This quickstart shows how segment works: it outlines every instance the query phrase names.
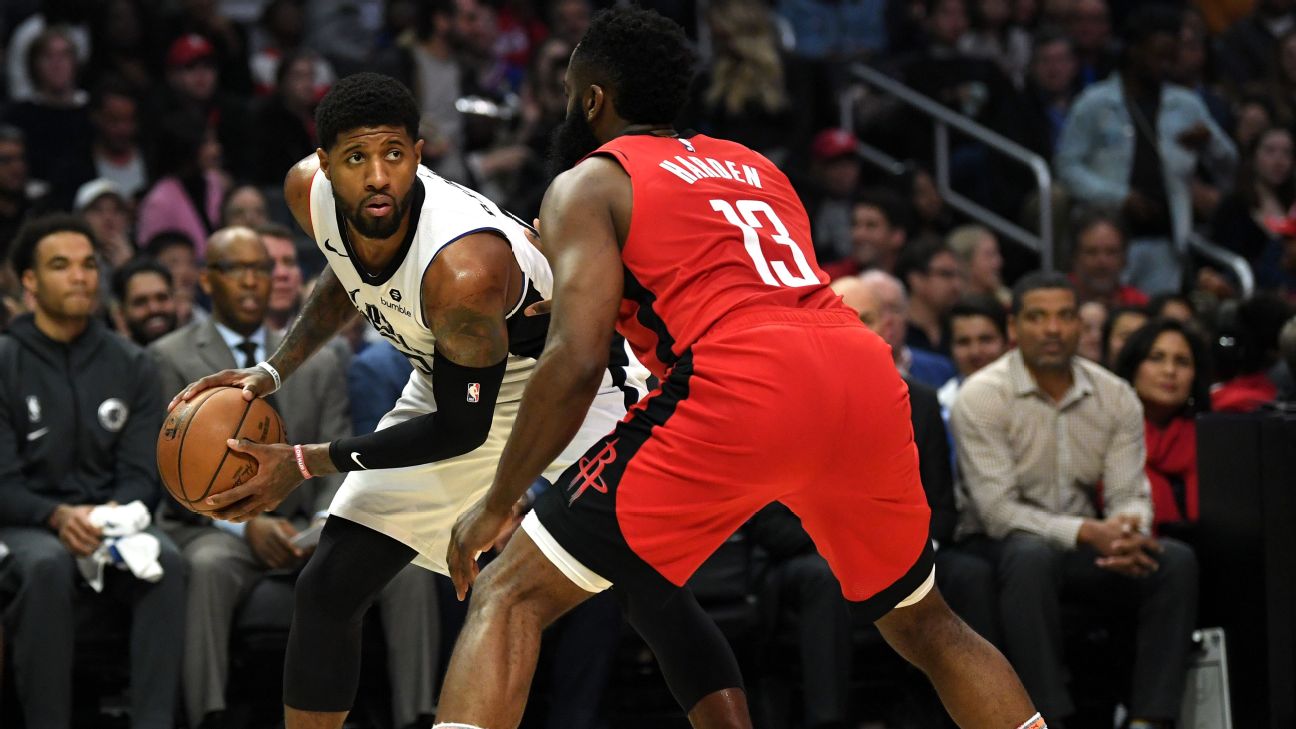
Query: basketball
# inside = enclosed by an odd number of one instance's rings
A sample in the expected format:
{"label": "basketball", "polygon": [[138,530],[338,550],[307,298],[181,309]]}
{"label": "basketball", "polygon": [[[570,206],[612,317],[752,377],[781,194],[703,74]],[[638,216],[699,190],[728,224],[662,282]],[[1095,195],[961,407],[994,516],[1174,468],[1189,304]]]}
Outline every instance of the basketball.
{"label": "basketball", "polygon": [[256,474],[257,464],[253,458],[229,449],[226,442],[230,438],[250,440],[259,443],[281,443],[285,441],[281,420],[275,409],[263,399],[244,400],[241,388],[219,387],[203,391],[187,401],[181,401],[168,413],[158,437],[156,453],[158,469],[164,485],[173,498],[191,511],[200,512],[203,499],[246,482]]}

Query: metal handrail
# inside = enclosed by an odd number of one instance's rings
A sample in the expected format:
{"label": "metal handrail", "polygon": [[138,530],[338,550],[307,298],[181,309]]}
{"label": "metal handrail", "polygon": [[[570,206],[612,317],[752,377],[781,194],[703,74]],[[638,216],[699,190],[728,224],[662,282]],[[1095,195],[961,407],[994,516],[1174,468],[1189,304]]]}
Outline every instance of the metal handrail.
{"label": "metal handrail", "polygon": [[[1052,223],[1052,173],[1046,160],[1018,143],[964,116],[960,115],[917,91],[865,64],[857,64],[851,68],[853,75],[860,80],[887,93],[934,120],[935,168],[934,172],[938,189],[946,202],[967,214],[977,218],[996,231],[1038,252],[1043,270],[1053,271],[1055,256]],[[952,127],[1029,168],[1034,175],[1039,195],[1040,228],[1037,235],[952,189],[950,182],[949,131]],[[872,145],[861,144],[861,156],[884,169],[894,169],[904,163]]]}
{"label": "metal handrail", "polygon": [[1244,257],[1209,240],[1197,233],[1193,232],[1189,235],[1188,244],[1191,249],[1203,257],[1213,261],[1231,270],[1239,283],[1241,299],[1250,299],[1255,289],[1255,281],[1253,272],[1248,262]]}

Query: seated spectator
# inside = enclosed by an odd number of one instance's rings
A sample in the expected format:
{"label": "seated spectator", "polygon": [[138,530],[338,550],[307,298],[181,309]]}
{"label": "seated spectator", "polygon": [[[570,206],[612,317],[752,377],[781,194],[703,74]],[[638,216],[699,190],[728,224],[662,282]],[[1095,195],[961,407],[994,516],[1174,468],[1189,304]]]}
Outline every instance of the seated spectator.
{"label": "seated spectator", "polygon": [[49,184],[53,201],[61,209],[69,209],[77,187],[96,176],[90,164],[92,131],[85,92],[77,88],[77,52],[73,38],[67,29],[56,25],[40,33],[32,44],[26,60],[33,84],[33,96],[8,108],[3,120],[21,129],[27,139],[27,162],[32,176]]}
{"label": "seated spectator", "polygon": [[1097,361],[1110,370],[1114,368],[1116,358],[1129,336],[1147,323],[1149,317],[1143,308],[1135,307],[1116,307],[1109,312],[1102,330],[1101,341],[1101,358]]}
{"label": "seated spectator", "polygon": [[1196,414],[1210,411],[1210,377],[1206,345],[1197,334],[1182,323],[1171,319],[1156,319],[1138,330],[1130,337],[1117,357],[1115,373],[1131,384],[1143,406],[1147,457],[1145,471],[1151,487],[1154,526],[1159,530],[1169,525],[1173,527],[1198,520],[1198,482],[1195,423]]}
{"label": "seated spectator", "polygon": [[162,231],[180,231],[193,242],[196,256],[202,257],[206,240],[219,224],[222,205],[226,192],[224,179],[216,170],[204,170],[202,156],[206,141],[203,118],[180,112],[163,119],[157,135],[157,160],[155,171],[159,176],[140,202],[137,217],[137,242],[146,242]]}
{"label": "seated spectator", "polygon": [[950,233],[946,240],[946,244],[959,260],[963,281],[963,290],[965,294],[991,296],[1005,308],[1011,303],[1011,294],[1002,282],[1001,273],[1003,266],[1003,258],[1000,253],[999,243],[993,232],[984,226],[972,224],[958,227]]}
{"label": "seated spectator", "polygon": [[1031,35],[1029,31],[1012,23],[1014,9],[1011,0],[983,0],[975,3],[968,3],[972,8],[972,30],[962,36],[958,44],[958,50],[971,57],[993,61],[1014,86],[1020,87],[1023,83],[1031,52]]}
{"label": "seated spectator", "polygon": [[911,348],[905,342],[908,302],[903,286],[897,278],[880,270],[869,270],[859,277],[878,302],[879,320],[875,329],[892,350],[893,358],[902,376],[910,377],[932,388],[939,387],[955,375],[954,364],[947,358],[934,352]]}
{"label": "seated spectator", "polygon": [[909,235],[910,240],[925,236],[942,239],[954,228],[957,222],[954,214],[945,202],[930,171],[918,165],[912,165],[904,176],[910,207],[914,213]]}
{"label": "seated spectator", "polygon": [[1148,296],[1135,287],[1121,283],[1122,272],[1127,264],[1127,239],[1125,230],[1117,218],[1102,212],[1094,212],[1085,215],[1078,221],[1074,229],[1075,240],[1072,255],[1071,280],[1082,302],[1099,301],[1109,308],[1121,306],[1144,306],[1148,301]]}
{"label": "seated spectator", "polygon": [[240,226],[256,229],[269,223],[268,205],[265,195],[255,185],[245,184],[231,189],[227,195],[222,206],[221,220],[224,227]]}
{"label": "seated spectator", "polygon": [[1093,300],[1081,304],[1079,314],[1082,330],[1078,350],[1078,355],[1092,361],[1100,364],[1104,362],[1103,355],[1104,341],[1103,334],[1108,316],[1107,307],[1099,301]]}
{"label": "seated spectator", "polygon": [[[258,32],[254,37],[254,45],[260,47],[250,56],[249,65],[255,92],[258,96],[269,96],[278,85],[278,75],[282,59],[302,47],[302,42],[305,29],[304,18],[304,2],[300,0],[273,0],[265,4],[259,20]],[[335,81],[336,76],[331,65],[321,57],[315,56],[312,61],[312,85],[316,97],[320,98]]]}
{"label": "seated spectator", "polygon": [[[35,307],[34,314],[17,318],[0,338],[0,437],[0,487],[0,539],[11,552],[0,571],[16,591],[6,608],[6,641],[11,643],[18,695],[27,727],[70,729],[73,704],[72,683],[77,604],[88,598],[77,563],[103,547],[104,535],[94,510],[100,506],[141,504],[150,511],[160,498],[155,459],[155,443],[164,413],[152,363],[141,349],[110,332],[92,315],[98,302],[99,276],[91,233],[82,221],[62,214],[33,220],[21,230],[14,245],[13,262]],[[154,525],[142,531],[156,540],[161,577],[150,583],[107,564],[101,575],[102,596],[129,610],[131,619],[129,655],[132,727],[173,728],[183,633],[185,566],[174,544]]]}
{"label": "seated spectator", "polygon": [[1193,7],[1184,8],[1183,23],[1180,32],[1175,62],[1171,68],[1169,78],[1172,82],[1193,91],[1205,105],[1220,129],[1233,129],[1233,118],[1230,101],[1224,96],[1224,91],[1217,82],[1216,71],[1210,50],[1210,38],[1200,9]]}
{"label": "seated spectator", "polygon": [[146,189],[149,175],[143,151],[139,145],[138,101],[126,87],[110,81],[97,88],[90,101],[90,119],[93,126],[93,137],[91,143],[91,161],[96,177],[114,182],[126,198],[132,200]]}
{"label": "seated spectator", "polygon": [[24,220],[31,214],[47,209],[49,205],[46,195],[47,185],[30,179],[26,159],[27,146],[23,132],[15,126],[0,123],[0,259],[7,259],[11,243]]}
{"label": "seated spectator", "polygon": [[850,256],[821,266],[831,280],[847,276],[854,276],[866,270],[875,268],[890,273],[894,272],[897,259],[906,242],[909,217],[906,203],[900,196],[889,190],[879,189],[864,190],[854,200],[851,210],[851,226],[850,230],[851,252]]}
{"label": "seated spectator", "polygon": [[[293,491],[271,512],[241,524],[211,520],[169,502],[161,509],[158,520],[181,548],[189,569],[183,686],[190,727],[216,726],[225,707],[229,638],[238,605],[267,570],[300,569],[314,547],[297,547],[291,539],[304,529],[322,522],[342,477],[337,475],[312,478]],[[201,284],[212,300],[212,319],[193,323],[151,344],[150,353],[158,363],[161,396],[171,398],[189,383],[220,370],[252,366],[268,358],[282,339],[265,324],[274,263],[254,230],[234,226],[217,232],[209,242]],[[439,630],[435,586],[430,572],[409,565],[387,587],[379,601],[392,665],[403,667],[391,676],[395,724],[402,728],[432,714]],[[351,434],[344,367],[327,348],[304,362],[271,398],[293,439],[325,443]]]}
{"label": "seated spectator", "polygon": [[959,389],[966,378],[998,359],[1009,347],[1006,322],[1006,312],[996,299],[984,296],[972,296],[961,299],[951,310],[949,316],[952,358],[958,373],[941,386],[937,393],[944,413],[948,415]]}
{"label": "seated spectator", "polygon": [[169,270],[151,258],[140,257],[117,269],[112,278],[113,296],[117,302],[118,318],[118,333],[141,346],[145,346],[175,330],[178,325],[172,275]]}
{"label": "seated spectator", "polygon": [[173,293],[176,304],[177,321],[181,326],[193,320],[206,318],[206,312],[197,304],[199,273],[193,241],[185,233],[177,231],[162,231],[148,240],[144,248],[145,254],[162,265],[171,273],[173,284]]}
{"label": "seated spectator", "polygon": [[[1042,30],[1035,36],[1026,83],[1013,105],[1006,105],[1004,110],[1016,116],[1002,119],[995,128],[1046,159],[1051,159],[1068,112],[1079,91],[1077,76],[1079,67],[1073,43],[1069,37],[1057,31]],[[1013,172],[1013,178],[1023,176],[1022,172]],[[1023,179],[1018,186],[1026,190]]]}
{"label": "seated spectator", "polygon": [[286,55],[278,65],[274,93],[261,101],[253,116],[257,154],[252,166],[251,179],[261,185],[280,185],[287,170],[318,147],[318,140],[315,134],[314,109],[326,89],[320,90],[316,84],[316,67],[319,57],[307,49],[298,49]]}
{"label": "seated spectator", "polygon": [[284,331],[296,316],[303,298],[303,273],[298,261],[296,246],[290,229],[278,224],[263,224],[256,228],[274,263],[271,290],[267,314],[267,323],[273,330]]}
{"label": "seated spectator", "polygon": [[1168,318],[1192,326],[1196,326],[1196,308],[1188,296],[1178,293],[1162,293],[1149,300],[1145,310],[1148,316],[1153,319]]}
{"label": "seated spectator", "polygon": [[1121,68],[1105,80],[1086,89],[1071,110],[1061,136],[1055,160],[1059,179],[1077,201],[1089,207],[1119,209],[1129,229],[1129,258],[1126,274],[1131,284],[1150,294],[1179,289],[1182,283],[1181,254],[1186,248],[1192,222],[1192,189],[1199,165],[1204,166],[1213,180],[1228,180],[1237,154],[1229,138],[1216,125],[1202,101],[1191,91],[1166,83],[1167,72],[1174,61],[1182,20],[1179,11],[1148,3],[1134,10],[1127,22],[1127,44]]}
{"label": "seated spectator", "polygon": [[811,148],[812,162],[809,187],[801,193],[812,225],[816,255],[819,261],[828,263],[850,256],[852,252],[852,207],[859,183],[862,163],[856,152],[860,142],[852,132],[841,129],[826,129],[815,135]]}
{"label": "seated spectator", "polygon": [[1019,346],[966,381],[950,415],[967,502],[967,533],[985,535],[979,546],[997,565],[1006,653],[1038,709],[1053,722],[1066,721],[1077,708],[1067,688],[1067,671],[1063,658],[1061,604],[1063,593],[1083,601],[1121,606],[1138,625],[1132,696],[1127,703],[1131,727],[1171,727],[1182,705],[1197,599],[1197,567],[1193,551],[1178,541],[1149,537],[1153,511],[1145,467],[1144,424],[1139,400],[1129,385],[1099,366],[1075,356],[1080,331],[1077,294],[1064,275],[1037,272],[1022,279],[1015,288],[1010,327]]}
{"label": "seated spectator", "polygon": [[133,223],[132,206],[119,187],[110,180],[101,178],[84,183],[77,189],[72,209],[83,218],[94,234],[99,255],[109,270],[122,266],[134,257],[136,249],[130,238]]}
{"label": "seated spectator", "polygon": [[238,81],[228,72],[234,68],[246,69],[246,56],[236,57],[220,53],[211,36],[186,31],[174,38],[165,55],[165,86],[156,93],[151,104],[150,120],[163,121],[179,113],[198,120],[191,133],[201,138],[212,137],[218,141],[224,152],[228,168],[240,179],[248,177],[258,149],[247,141],[252,137],[245,101],[232,93]]}
{"label": "seated spectator", "polygon": [[909,307],[906,325],[905,341],[911,348],[932,351],[948,358],[950,350],[947,315],[962,293],[963,281],[959,261],[955,254],[939,241],[920,241],[907,246],[901,254],[896,266],[896,277],[905,284],[909,297]]}
{"label": "seated spectator", "polygon": [[1065,19],[1067,32],[1070,37],[1079,66],[1078,75],[1079,84],[1083,88],[1107,78],[1116,66],[1117,59],[1116,42],[1112,35],[1110,13],[1106,0],[1076,0],[1070,4],[1070,10]]}
{"label": "seated spectator", "polygon": [[125,90],[135,98],[142,98],[155,83],[154,73],[157,50],[153,44],[155,39],[151,36],[152,7],[133,0],[107,0],[94,4],[94,15],[90,27],[92,52],[85,66],[88,88],[99,88],[110,78],[122,83]]}
{"label": "seated spectator", "polygon": [[1293,176],[1294,147],[1292,132],[1285,127],[1272,127],[1261,132],[1246,150],[1239,166],[1236,184],[1232,192],[1223,198],[1214,216],[1212,237],[1219,244],[1246,258],[1251,267],[1258,288],[1269,290],[1277,289],[1284,283],[1279,263],[1282,255],[1282,226],[1269,223],[1286,219],[1289,211],[1296,202],[1296,180]]}
{"label": "seated spectator", "polygon": [[1279,362],[1278,338],[1282,328],[1290,315],[1290,307],[1282,300],[1271,295],[1258,295],[1245,302],[1226,302],[1219,314],[1216,361],[1225,379],[1211,390],[1212,410],[1219,412],[1251,412],[1276,399],[1278,389],[1270,370]]}
{"label": "seated spectator", "polygon": [[[83,63],[89,58],[92,46],[89,26],[91,3],[38,2],[24,5],[29,9],[39,7],[39,11],[32,14],[14,27],[5,49],[6,59],[7,90],[9,98],[16,102],[28,100],[36,93],[28,62],[32,46],[40,35],[49,28],[60,26],[67,30],[74,45],[78,64]],[[9,21],[21,16],[21,9],[16,16],[7,12]]]}
{"label": "seated spectator", "polygon": [[706,12],[713,51],[712,59],[705,64],[694,83],[690,105],[699,130],[708,135],[737,142],[758,151],[781,167],[787,165],[794,144],[810,135],[813,116],[797,103],[789,92],[789,63],[781,52],[775,17],[768,4],[757,0],[723,0],[709,3]]}
{"label": "seated spectator", "polygon": [[1267,77],[1274,69],[1274,61],[1278,56],[1278,39],[1296,27],[1296,15],[1289,0],[1257,0],[1252,13],[1229,28],[1218,40],[1216,46],[1219,57],[1220,70],[1235,88],[1241,88],[1254,80]]}

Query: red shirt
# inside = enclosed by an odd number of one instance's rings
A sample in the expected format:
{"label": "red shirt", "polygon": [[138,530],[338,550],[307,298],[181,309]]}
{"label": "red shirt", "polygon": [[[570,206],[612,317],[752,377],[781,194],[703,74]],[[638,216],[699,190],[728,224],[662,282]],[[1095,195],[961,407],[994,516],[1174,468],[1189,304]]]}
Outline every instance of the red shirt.
{"label": "red shirt", "polygon": [[1274,401],[1277,396],[1277,386],[1265,372],[1248,375],[1242,375],[1217,386],[1211,391],[1212,409],[1217,412],[1238,412],[1242,413],[1253,412],[1266,403]]}
{"label": "red shirt", "polygon": [[737,143],[697,135],[686,139],[642,134],[617,137],[595,152],[616,159],[631,177],[633,190],[631,227],[622,251],[625,274],[625,289],[617,326],[643,363],[661,379],[677,359],[717,323],[732,312],[757,308],[828,309],[843,306],[815,261],[807,213],[785,175],[761,155]]}
{"label": "red shirt", "polygon": [[1145,472],[1149,480],[1154,511],[1154,525],[1170,522],[1198,521],[1198,479],[1196,449],[1195,421],[1188,417],[1173,418],[1163,429],[1149,421],[1145,422],[1146,460]]}

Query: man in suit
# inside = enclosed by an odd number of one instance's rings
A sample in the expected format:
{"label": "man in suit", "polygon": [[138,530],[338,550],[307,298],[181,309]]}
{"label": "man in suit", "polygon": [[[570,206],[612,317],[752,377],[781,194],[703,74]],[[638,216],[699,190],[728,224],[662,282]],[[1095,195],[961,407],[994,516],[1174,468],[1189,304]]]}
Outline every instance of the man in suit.
{"label": "man in suit", "polygon": [[[169,500],[162,509],[158,521],[181,548],[189,567],[186,643],[182,682],[191,727],[219,726],[225,705],[229,634],[239,603],[268,570],[295,572],[312,552],[313,544],[294,544],[293,537],[323,518],[340,483],[340,476],[311,478],[271,512],[240,525],[191,514]],[[274,263],[258,233],[246,227],[229,227],[216,232],[208,241],[200,284],[213,303],[211,319],[192,323],[154,343],[149,349],[159,368],[164,399],[169,399],[189,382],[225,368],[253,366],[275,350],[280,336],[266,322]],[[394,579],[378,602],[387,639],[395,725],[404,727],[432,715],[439,626],[435,585],[429,572],[411,567]],[[270,399],[293,438],[326,443],[351,434],[344,365],[329,347],[307,361]]]}

